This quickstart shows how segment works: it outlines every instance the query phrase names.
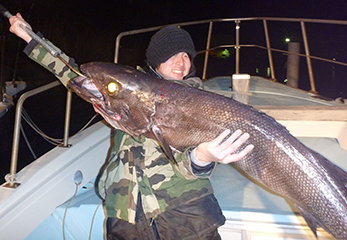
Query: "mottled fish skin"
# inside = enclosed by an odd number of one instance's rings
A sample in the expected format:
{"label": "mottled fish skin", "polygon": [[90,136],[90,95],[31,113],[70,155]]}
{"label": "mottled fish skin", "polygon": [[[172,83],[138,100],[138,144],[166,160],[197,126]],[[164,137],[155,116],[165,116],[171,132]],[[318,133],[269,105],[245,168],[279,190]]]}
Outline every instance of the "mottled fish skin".
{"label": "mottled fish skin", "polygon": [[[157,79],[132,68],[117,64],[93,62],[82,65],[81,69],[95,84],[102,94],[102,98],[96,97],[86,88],[81,88],[82,83],[88,78],[79,77],[70,81],[71,89],[93,104],[94,108],[113,126],[135,136],[141,134],[159,141],[163,145],[168,144],[176,149],[181,150],[188,146],[193,146],[213,139],[226,129],[233,131],[239,129],[250,134],[250,138],[246,144],[252,144],[256,147],[243,159],[236,163],[240,168],[261,183],[278,193],[288,197],[294,202],[312,230],[316,235],[316,228],[322,227],[338,239],[347,239],[347,173],[319,154],[309,149],[294,137],[281,125],[272,118],[261,112],[251,107],[225,97],[170,81]],[[119,91],[115,94],[108,94],[107,85],[111,82],[117,83]],[[157,134],[152,134],[154,128]],[[154,137],[160,135],[160,139]]]}

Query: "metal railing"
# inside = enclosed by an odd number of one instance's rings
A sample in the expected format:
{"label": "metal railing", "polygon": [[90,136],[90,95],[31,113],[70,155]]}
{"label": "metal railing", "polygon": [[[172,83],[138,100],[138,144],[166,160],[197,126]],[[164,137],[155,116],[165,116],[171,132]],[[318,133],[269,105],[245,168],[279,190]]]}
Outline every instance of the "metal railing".
{"label": "metal railing", "polygon": [[[58,81],[55,81],[50,83],[29,91],[21,95],[21,96],[18,100],[16,107],[15,119],[12,148],[11,159],[10,173],[5,176],[6,182],[3,186],[10,188],[17,188],[20,184],[16,179],[17,169],[18,155],[20,135],[20,130],[21,122],[23,107],[25,100],[30,97],[38,94],[60,85],[62,84]],[[71,108],[72,92],[69,90],[67,90],[66,109],[65,114],[64,137],[63,147],[68,147],[69,130],[70,124]]]}
{"label": "metal railing", "polygon": [[[314,59],[336,64],[347,66],[347,63],[315,56],[311,56],[306,31],[306,23],[332,24],[341,25],[347,25],[347,21],[337,20],[306,19],[289,18],[251,17],[253,18],[237,18],[217,19],[171,24],[169,25],[180,26],[189,26],[206,24],[208,28],[208,33],[206,39],[206,48],[198,53],[205,53],[204,63],[202,73],[202,79],[206,79],[206,74],[208,66],[209,55],[209,51],[219,48],[232,47],[235,49],[235,72],[236,74],[240,72],[240,48],[253,47],[267,50],[267,56],[269,64],[271,79],[276,80],[272,54],[275,52],[279,52],[285,54],[295,54],[306,58],[308,72],[310,84],[310,90],[312,93],[316,93],[316,89],[314,75],[313,73],[311,59]],[[268,22],[288,22],[299,23],[301,28],[301,33],[305,52],[304,54],[296,53],[292,53],[285,50],[272,48],[270,42],[268,26]],[[262,46],[258,44],[240,44],[240,34],[241,24],[244,22],[250,22],[253,21],[262,21],[266,45]],[[218,22],[235,22],[235,44],[231,45],[222,45],[212,48],[211,47],[211,38],[213,30],[213,25]],[[156,31],[167,25],[160,26],[136,30],[123,32],[117,36],[115,44],[115,53],[114,62],[118,64],[119,60],[120,42],[123,37],[143,33]]]}

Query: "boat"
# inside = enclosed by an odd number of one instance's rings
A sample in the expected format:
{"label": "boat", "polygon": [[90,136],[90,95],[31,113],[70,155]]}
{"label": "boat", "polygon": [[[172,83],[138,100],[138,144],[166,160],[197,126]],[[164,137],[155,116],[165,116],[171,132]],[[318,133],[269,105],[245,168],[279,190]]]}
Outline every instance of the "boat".
{"label": "boat", "polygon": [[[194,34],[206,34],[199,39],[206,39],[205,45],[199,53],[196,64],[204,83],[205,89],[249,104],[273,117],[282,124],[295,136],[307,146],[318,152],[347,172],[347,101],[342,97],[335,99],[324,97],[318,93],[315,84],[314,65],[317,61],[332,64],[338,69],[346,67],[347,63],[309,54],[313,49],[309,44],[306,27],[328,26],[341,27],[347,26],[347,21],[312,19],[264,18],[247,18],[215,19],[174,24],[188,29],[193,38],[198,38]],[[58,81],[46,85],[22,94],[17,103],[13,146],[10,172],[6,177],[6,181],[0,188],[0,239],[103,239],[103,226],[104,216],[101,199],[95,194],[94,183],[99,170],[106,161],[111,144],[111,137],[114,131],[103,119],[73,136],[68,135],[71,92],[68,92],[64,142],[46,153],[17,172],[18,141],[21,115],[23,102],[28,98],[59,85]],[[222,239],[317,239],[290,200],[277,195],[241,173],[233,165],[220,165],[216,169],[211,179],[218,200],[226,217],[226,224],[219,229]],[[300,89],[278,81],[275,76],[278,56],[282,58],[299,57],[305,60],[307,73],[302,75],[309,84],[309,89]],[[271,24],[284,24],[298,30],[303,39],[304,53],[272,47]],[[116,38],[114,62],[127,64],[126,57],[122,59],[122,53],[126,47],[121,48],[128,37],[143,38],[143,34],[151,35],[163,26],[122,32]],[[263,76],[242,66],[243,52],[257,51],[254,56],[258,56],[259,52],[263,54],[258,60],[267,68]],[[230,39],[215,46],[211,44],[214,34],[224,23],[228,26]],[[210,65],[219,60],[229,61],[227,70],[231,72],[209,76]],[[242,43],[243,28],[248,29],[253,23],[257,30],[251,28],[251,34],[262,32],[262,41],[249,43],[250,39]],[[228,57],[220,59],[209,52],[228,49]],[[317,230],[318,239],[334,239],[331,235],[322,229]],[[261,69],[256,65],[252,65],[254,69]],[[294,66],[291,71],[298,71]]]}

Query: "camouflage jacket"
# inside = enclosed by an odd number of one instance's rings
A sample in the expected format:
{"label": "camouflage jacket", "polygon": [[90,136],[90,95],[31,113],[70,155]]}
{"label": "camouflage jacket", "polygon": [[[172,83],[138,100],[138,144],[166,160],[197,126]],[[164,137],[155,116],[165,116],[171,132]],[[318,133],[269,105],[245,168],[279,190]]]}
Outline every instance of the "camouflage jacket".
{"label": "camouflage jacket", "polygon": [[[68,81],[78,75],[72,71],[58,58],[53,56],[49,52],[40,45],[38,45],[36,41],[32,40],[25,48],[23,51],[33,60],[54,74],[61,82],[65,86],[67,86]],[[78,67],[74,59],[69,57],[58,48],[51,43],[47,40],[46,40],[54,49],[60,53],[60,56],[74,68],[78,71]]]}
{"label": "camouflage jacket", "polygon": [[[147,218],[154,218],[161,213],[181,205],[191,200],[205,196],[213,192],[209,178],[216,164],[213,164],[206,170],[200,172],[194,171],[190,157],[190,152],[194,147],[187,148],[183,153],[176,152],[174,155],[178,163],[178,167],[170,161],[162,151],[157,142],[142,136],[134,138],[116,129],[114,136],[114,145],[109,159],[100,172],[96,180],[96,186],[97,192],[104,200],[104,206],[107,217],[118,217],[131,223],[135,223],[137,200],[138,194],[141,194],[142,207]],[[35,43],[30,42],[24,51],[29,57],[50,71],[66,86],[69,80],[76,76],[63,62],[49,54],[45,49]],[[77,66],[72,58],[68,57],[62,53],[63,58],[75,67]],[[186,81],[194,85],[199,85],[197,79],[196,78]]]}

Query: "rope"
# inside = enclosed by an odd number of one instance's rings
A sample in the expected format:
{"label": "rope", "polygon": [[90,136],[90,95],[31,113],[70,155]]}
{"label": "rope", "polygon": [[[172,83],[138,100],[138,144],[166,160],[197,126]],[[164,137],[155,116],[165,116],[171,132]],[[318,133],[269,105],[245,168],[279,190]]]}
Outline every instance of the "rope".
{"label": "rope", "polygon": [[[23,106],[22,116],[26,123],[37,133],[44,139],[51,144],[57,146],[62,144],[63,143],[63,139],[59,139],[51,137],[46,134],[36,125],[27,112]],[[28,140],[22,125],[21,126],[21,131],[25,139],[25,141],[34,158],[36,159],[37,158]],[[90,126],[91,122],[96,118],[98,114],[95,114],[77,133],[72,136],[74,136],[78,134],[84,130],[89,126]]]}
{"label": "rope", "polygon": [[21,124],[20,129],[20,130],[28,147],[31,153],[35,160],[36,158],[37,160],[37,157],[30,144],[25,133],[23,126]]}
{"label": "rope", "polygon": [[67,205],[65,209],[63,220],[62,226],[63,234],[63,238],[64,240],[66,239],[65,236],[65,221],[67,213],[68,208],[71,203],[76,196],[76,195],[78,191],[78,185],[80,184],[75,183],[76,187],[75,191],[72,197]]}
{"label": "rope", "polygon": [[[63,234],[63,238],[64,240],[66,239],[65,234],[65,223],[67,212],[68,209],[72,201],[73,201],[77,194],[78,190],[78,185],[81,183],[76,183],[75,181],[76,188],[74,193],[72,197],[66,207],[64,213],[62,227]],[[89,238],[87,239],[91,240],[91,236],[94,222],[98,208],[102,205],[102,202],[100,202],[96,208],[93,215],[92,219],[89,234]],[[93,186],[91,187],[82,187],[85,189],[93,189],[95,187],[94,183],[90,182]]]}

